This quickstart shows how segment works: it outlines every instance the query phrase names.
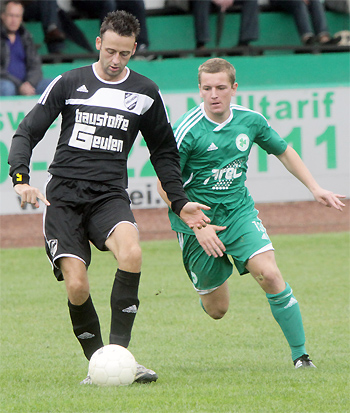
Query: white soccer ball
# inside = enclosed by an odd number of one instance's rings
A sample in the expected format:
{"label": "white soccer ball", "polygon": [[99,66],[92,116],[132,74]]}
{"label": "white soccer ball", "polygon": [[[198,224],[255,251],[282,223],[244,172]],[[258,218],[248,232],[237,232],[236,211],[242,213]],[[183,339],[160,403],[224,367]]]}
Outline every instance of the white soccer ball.
{"label": "white soccer ball", "polygon": [[112,344],[103,347],[96,351],[92,356],[89,363],[88,375],[90,376],[92,384],[100,386],[123,386],[132,384],[134,382],[136,373],[136,362],[134,357],[129,350],[121,346]]}

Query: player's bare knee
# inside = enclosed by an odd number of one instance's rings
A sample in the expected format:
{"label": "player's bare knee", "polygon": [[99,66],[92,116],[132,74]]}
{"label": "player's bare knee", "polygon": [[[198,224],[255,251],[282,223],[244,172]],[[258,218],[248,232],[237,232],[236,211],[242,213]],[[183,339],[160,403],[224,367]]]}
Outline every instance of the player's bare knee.
{"label": "player's bare knee", "polygon": [[142,259],[142,252],[141,248],[139,244],[133,244],[119,252],[119,256],[117,258],[120,268],[124,267],[125,266],[129,267],[131,266],[136,267],[140,267],[141,269]]}
{"label": "player's bare knee", "polygon": [[227,311],[226,311],[222,309],[216,309],[208,313],[212,319],[217,320],[218,320],[223,318]]}
{"label": "player's bare knee", "polygon": [[71,303],[75,305],[82,305],[88,298],[90,293],[89,286],[89,285],[86,281],[79,278],[74,279],[70,278],[69,282],[66,282],[66,286],[68,297]]}
{"label": "player's bare knee", "polygon": [[217,320],[222,319],[227,312],[228,310],[228,306],[224,305],[220,305],[218,306],[205,308],[205,309],[209,316],[215,320]]}
{"label": "player's bare knee", "polygon": [[261,272],[253,275],[254,279],[258,282],[260,286],[265,292],[274,294],[282,291],[285,287],[285,283],[281,274],[278,268],[271,268]]}

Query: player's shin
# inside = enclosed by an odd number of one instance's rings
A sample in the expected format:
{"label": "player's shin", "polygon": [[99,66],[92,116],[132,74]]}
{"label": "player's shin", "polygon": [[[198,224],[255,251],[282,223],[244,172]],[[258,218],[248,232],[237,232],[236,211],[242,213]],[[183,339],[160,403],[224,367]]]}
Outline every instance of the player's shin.
{"label": "player's shin", "polygon": [[286,282],[286,286],[285,290],[278,294],[266,294],[273,315],[275,319],[280,326],[286,338],[291,349],[292,359],[294,360],[306,353],[305,344],[305,336],[301,314],[298,302],[293,295],[291,287]]}
{"label": "player's shin", "polygon": [[101,335],[99,320],[90,295],[85,303],[81,305],[73,305],[68,299],[68,305],[74,333],[81,345],[87,359],[89,360],[94,352],[103,346],[103,343]]}
{"label": "player's shin", "polygon": [[126,347],[128,347],[131,337],[131,331],[139,307],[138,290],[140,279],[140,273],[132,273],[118,269],[116,273],[111,295],[111,321],[110,344],[117,344]]}

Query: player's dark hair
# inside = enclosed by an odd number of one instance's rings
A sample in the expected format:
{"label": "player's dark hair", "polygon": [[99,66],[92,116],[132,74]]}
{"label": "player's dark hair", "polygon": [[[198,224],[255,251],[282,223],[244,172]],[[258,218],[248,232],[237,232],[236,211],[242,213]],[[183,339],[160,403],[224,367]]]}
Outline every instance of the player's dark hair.
{"label": "player's dark hair", "polygon": [[140,24],[137,18],[131,14],[123,10],[120,10],[108,13],[101,25],[100,31],[100,35],[101,39],[106,31],[110,30],[116,33],[121,36],[129,37],[133,36],[137,38],[140,32]]}
{"label": "player's dark hair", "polygon": [[199,66],[198,73],[198,81],[200,85],[201,83],[201,76],[203,72],[208,73],[214,73],[225,72],[228,74],[231,85],[235,84],[236,76],[236,71],[233,65],[224,59],[218,58],[213,58],[208,60]]}

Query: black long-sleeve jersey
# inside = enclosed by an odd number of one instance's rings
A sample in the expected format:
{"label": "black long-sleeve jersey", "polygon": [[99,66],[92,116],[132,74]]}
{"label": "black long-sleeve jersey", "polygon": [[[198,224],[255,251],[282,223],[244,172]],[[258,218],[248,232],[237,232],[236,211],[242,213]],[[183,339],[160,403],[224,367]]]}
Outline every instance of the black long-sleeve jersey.
{"label": "black long-sleeve jersey", "polygon": [[127,188],[127,157],[139,131],[141,132],[149,149],[151,162],[171,202],[183,205],[187,200],[182,184],[178,152],[172,130],[160,92],[156,84],[149,79],[127,68],[127,75],[120,82],[108,82],[100,78],[92,65],[71,70],[57,77],[46,90],[34,107],[20,124],[13,138],[9,155],[10,173],[12,178],[19,174],[29,176],[29,167],[32,151],[44,136],[47,130],[61,112],[62,118],[61,130],[53,161],[49,167],[49,172],[53,175],[72,179],[97,181]]}

